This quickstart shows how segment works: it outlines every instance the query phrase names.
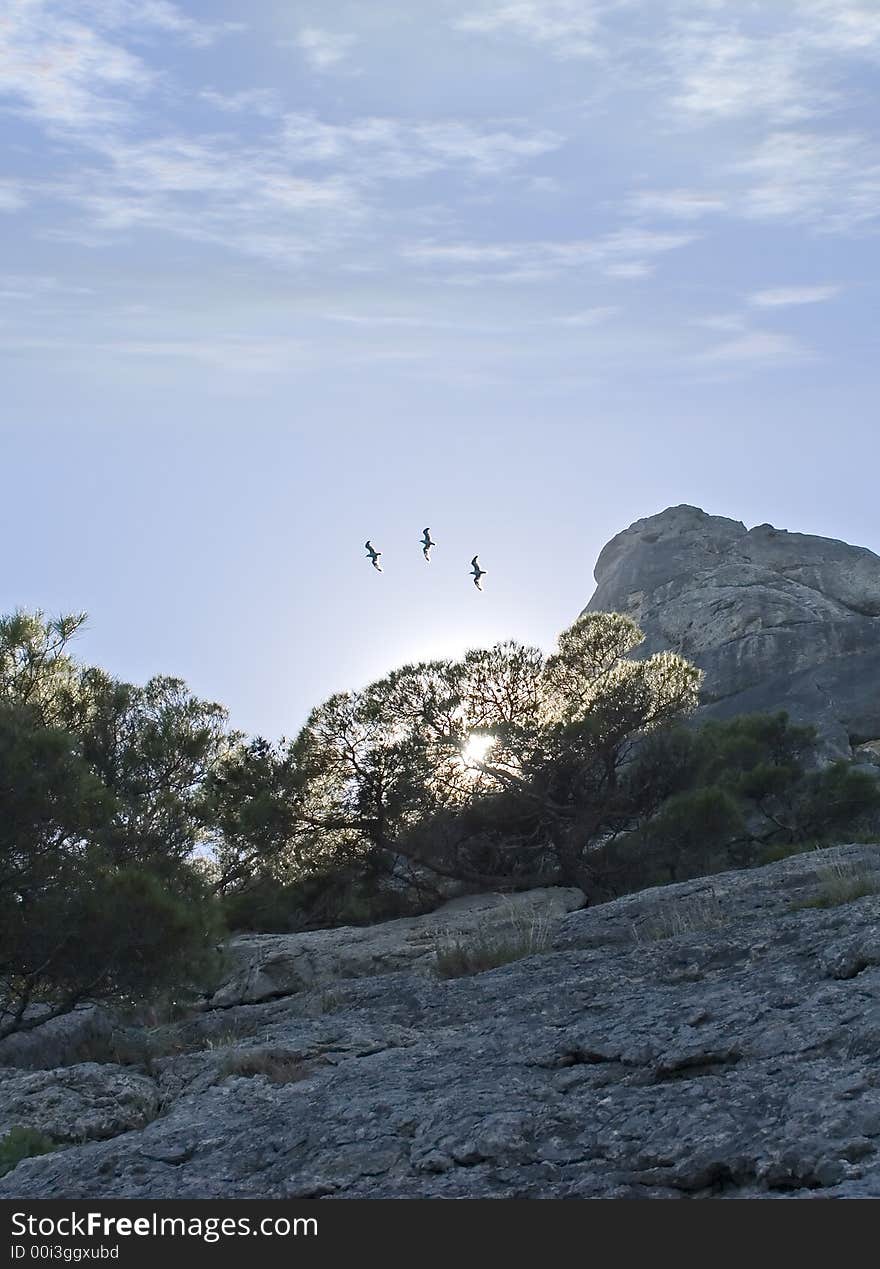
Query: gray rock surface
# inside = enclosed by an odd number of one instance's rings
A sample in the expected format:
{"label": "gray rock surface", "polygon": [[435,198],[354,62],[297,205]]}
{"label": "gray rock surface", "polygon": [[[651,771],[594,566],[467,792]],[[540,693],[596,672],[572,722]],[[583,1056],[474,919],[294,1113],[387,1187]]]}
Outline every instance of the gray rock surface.
{"label": "gray rock surface", "polygon": [[607,543],[594,569],[597,588],[585,611],[621,611],[632,615],[646,633],[643,655],[667,648],[681,653],[705,670],[703,697],[707,713],[722,716],[787,708],[794,720],[817,723],[828,753],[849,755],[852,746],[880,739],[880,556],[835,540],[778,530],[767,524],[748,530],[743,524],[684,505],[638,521]]}
{"label": "gray rock surface", "polygon": [[368,927],[345,927],[298,934],[252,935],[239,937],[228,944],[231,972],[216,992],[211,1003],[216,1007],[258,1002],[343,980],[389,973],[409,967],[430,969],[439,945],[464,938],[503,936],[534,923],[547,922],[585,905],[585,895],[578,889],[553,887],[506,895],[496,894],[471,895],[450,900],[430,914],[392,920]]}
{"label": "gray rock surface", "polygon": [[158,1088],[152,1079],[122,1067],[91,1062],[52,1071],[27,1072],[0,1069],[0,1139],[16,1125],[34,1128],[61,1144],[114,1137],[133,1128],[141,1128],[157,1115],[159,1108]]}
{"label": "gray rock surface", "polygon": [[[143,1126],[120,1125],[120,1134],[24,1161],[0,1182],[0,1198],[289,1197],[831,1197],[880,1196],[880,893],[880,847],[846,846],[789,858],[761,869],[728,873],[651,890],[558,918],[550,950],[471,977],[441,981],[417,969],[350,979],[266,1002],[211,1011],[168,1033],[169,1056],[155,1060],[145,1078],[154,1086],[160,1112]],[[3,1071],[0,1076],[20,1099],[22,1073]],[[71,1078],[70,1070],[43,1075],[47,1088]],[[108,1088],[120,1069],[107,1067]]]}
{"label": "gray rock surface", "polygon": [[73,1064],[84,1060],[97,1050],[109,1048],[113,1031],[113,1020],[107,1011],[96,1005],[84,1005],[67,1014],[51,1020],[31,1030],[15,1033],[0,1040],[0,1065],[42,1069]]}

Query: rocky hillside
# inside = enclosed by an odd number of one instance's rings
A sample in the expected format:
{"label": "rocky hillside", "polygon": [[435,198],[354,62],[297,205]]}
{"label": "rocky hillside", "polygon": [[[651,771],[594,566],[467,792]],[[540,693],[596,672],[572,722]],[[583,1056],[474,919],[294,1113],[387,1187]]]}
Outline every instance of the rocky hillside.
{"label": "rocky hillside", "polygon": [[595,569],[597,588],[586,611],[623,611],[635,617],[647,635],[646,654],[666,648],[682,653],[705,670],[704,698],[707,712],[722,716],[787,708],[794,720],[817,723],[828,754],[848,755],[860,745],[862,758],[880,761],[880,559],[870,551],[833,540],[779,530],[767,524],[748,530],[741,522],[710,515],[695,507],[678,506],[637,522],[611,540],[601,553]]}
{"label": "rocky hillside", "polygon": [[[579,893],[544,891],[505,900],[483,896],[432,915],[364,930],[243,940],[226,984],[205,1010],[185,1022],[152,1031],[140,1060],[83,1061],[47,1071],[8,1065],[0,1071],[0,1138],[15,1124],[37,1129],[57,1143],[54,1152],[23,1161],[0,1181],[0,1197],[669,1197],[880,1196],[880,847],[846,846],[792,857],[769,866],[654,889],[581,911]],[[533,953],[485,972],[443,981],[436,970],[470,947],[476,967],[498,940],[504,948]],[[34,1064],[37,1051],[20,1049],[2,1060]]]}

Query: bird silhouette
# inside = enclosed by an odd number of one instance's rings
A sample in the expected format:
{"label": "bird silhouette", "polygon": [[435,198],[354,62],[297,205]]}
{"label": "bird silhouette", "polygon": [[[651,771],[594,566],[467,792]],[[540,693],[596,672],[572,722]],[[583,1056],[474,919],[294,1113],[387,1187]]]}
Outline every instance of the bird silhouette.
{"label": "bird silhouette", "polygon": [[431,538],[429,528],[425,528],[423,532],[423,537],[421,540],[423,549],[423,553],[426,561],[430,562],[430,551],[436,544]]}
{"label": "bird silhouette", "polygon": [[472,571],[474,582],[474,584],[478,590],[482,591],[481,579],[487,571],[480,568],[477,555],[475,555],[472,560]]}
{"label": "bird silhouette", "polygon": [[377,571],[383,571],[379,563],[379,559],[383,552],[375,550],[370,541],[368,539],[365,545],[367,554],[370,559],[373,566]]}

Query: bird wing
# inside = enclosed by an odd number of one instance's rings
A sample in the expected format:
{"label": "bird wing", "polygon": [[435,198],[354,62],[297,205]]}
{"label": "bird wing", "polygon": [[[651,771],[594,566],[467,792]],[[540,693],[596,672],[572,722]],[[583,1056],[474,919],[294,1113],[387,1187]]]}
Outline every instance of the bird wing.
{"label": "bird wing", "polygon": [[477,568],[479,567],[478,561],[478,557],[476,554],[471,561],[472,567]]}

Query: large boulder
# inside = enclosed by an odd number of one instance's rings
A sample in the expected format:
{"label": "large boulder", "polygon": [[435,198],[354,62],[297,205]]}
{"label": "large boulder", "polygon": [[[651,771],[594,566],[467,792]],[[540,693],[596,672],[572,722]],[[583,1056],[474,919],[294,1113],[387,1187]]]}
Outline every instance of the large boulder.
{"label": "large boulder", "polygon": [[704,669],[703,712],[721,717],[786,708],[795,721],[815,723],[828,754],[849,756],[854,747],[880,739],[880,558],[869,550],[834,540],[780,530],[766,523],[748,531],[743,524],[684,504],[638,521],[612,539],[601,552],[595,570],[597,588],[585,611],[624,611],[637,621],[647,636],[639,655],[670,648]]}
{"label": "large boulder", "polygon": [[114,1065],[91,1062],[49,1071],[29,1072],[0,1068],[0,1140],[14,1127],[30,1128],[44,1134],[57,1143],[70,1143],[111,1138],[135,1128],[142,1128],[159,1114],[159,1093],[154,1081],[145,1075]]}

